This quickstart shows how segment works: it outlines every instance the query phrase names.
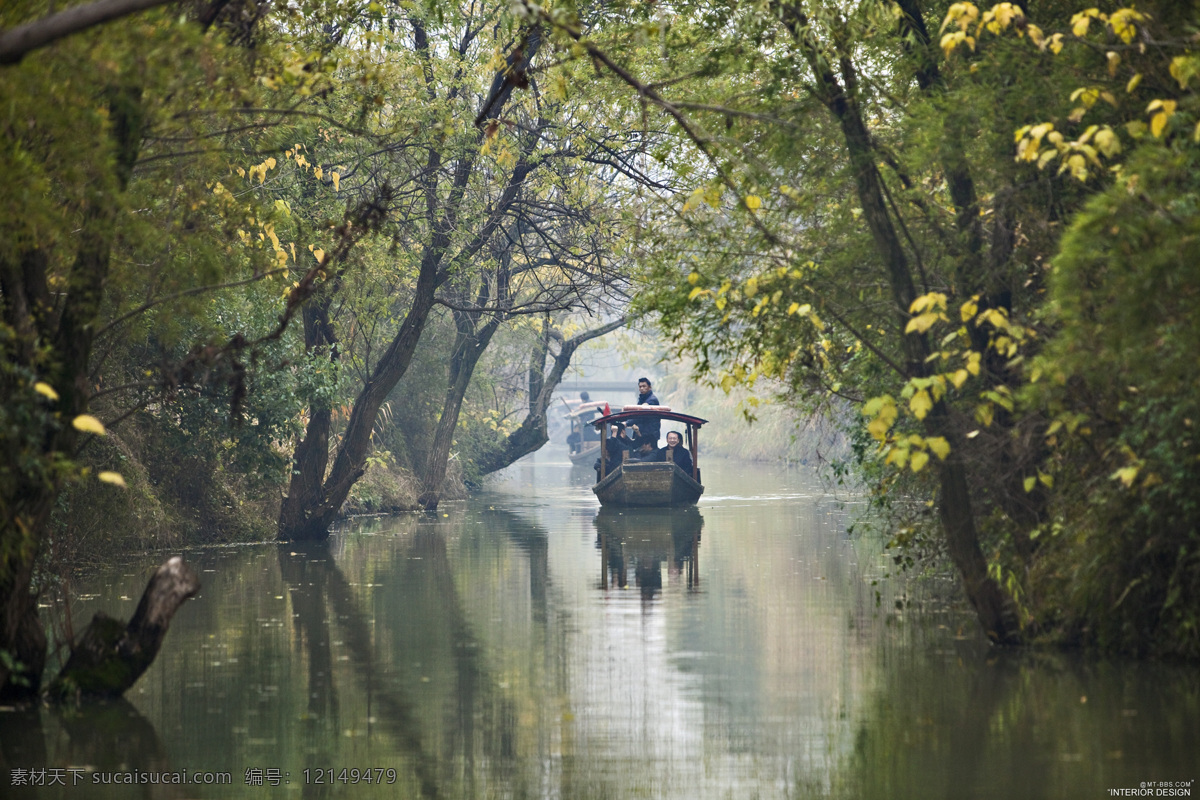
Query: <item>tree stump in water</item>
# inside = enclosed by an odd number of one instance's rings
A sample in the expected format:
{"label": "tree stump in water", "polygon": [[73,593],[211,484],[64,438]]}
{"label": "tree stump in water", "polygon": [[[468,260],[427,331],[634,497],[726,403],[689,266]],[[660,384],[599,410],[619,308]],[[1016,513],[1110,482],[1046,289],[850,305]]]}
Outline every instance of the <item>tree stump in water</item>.
{"label": "tree stump in water", "polygon": [[49,691],[52,696],[61,699],[74,696],[111,697],[120,696],[136,682],[157,655],[173,615],[185,600],[195,595],[201,586],[197,574],[177,555],[159,567],[151,579],[131,620],[126,625],[98,611],[89,626],[72,650],[71,656],[51,685]]}

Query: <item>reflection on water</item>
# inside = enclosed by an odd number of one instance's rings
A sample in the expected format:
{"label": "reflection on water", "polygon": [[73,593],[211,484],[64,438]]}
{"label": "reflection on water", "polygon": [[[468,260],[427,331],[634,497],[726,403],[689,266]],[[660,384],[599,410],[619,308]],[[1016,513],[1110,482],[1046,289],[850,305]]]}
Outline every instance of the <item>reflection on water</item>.
{"label": "reflection on water", "polygon": [[650,600],[663,590],[662,570],[665,565],[672,580],[683,579],[688,590],[699,589],[699,552],[700,534],[704,521],[700,511],[693,507],[679,508],[639,508],[619,510],[601,507],[594,520],[597,532],[597,548],[601,555],[601,571],[600,588],[627,588],[630,569],[635,576],[635,583],[644,599]]}
{"label": "reflection on water", "polygon": [[[272,545],[208,550],[187,554],[205,581],[202,595],[179,611],[159,659],[123,702],[84,708],[0,711],[0,795],[18,797],[364,797],[513,798],[742,797],[928,798],[1103,797],[1143,781],[1195,780],[1200,690],[1197,668],[991,650],[961,610],[941,608],[901,614],[893,610],[879,547],[844,533],[858,505],[831,499],[809,473],[705,462],[707,493],[697,509],[600,511],[590,489],[595,474],[562,459],[519,464],[485,496],[432,514],[368,520],[351,526],[323,546]],[[87,587],[73,618],[86,619],[97,608],[128,617],[155,558],[133,568],[116,567]],[[183,773],[227,772],[227,785],[114,785],[113,774]]]}

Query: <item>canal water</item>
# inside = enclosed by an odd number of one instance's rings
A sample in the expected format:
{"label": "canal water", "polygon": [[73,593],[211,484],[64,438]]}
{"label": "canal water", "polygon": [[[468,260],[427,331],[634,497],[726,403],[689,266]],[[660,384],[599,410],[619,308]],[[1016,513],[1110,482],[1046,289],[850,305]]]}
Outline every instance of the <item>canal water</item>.
{"label": "canal water", "polygon": [[[948,587],[890,576],[889,560],[874,536],[848,530],[866,507],[853,495],[834,496],[807,468],[704,462],[706,493],[697,509],[601,512],[589,488],[594,474],[551,452],[515,466],[479,497],[428,514],[361,520],[343,527],[326,546],[258,545],[187,551],[205,586],[177,615],[158,660],[121,703],[0,711],[0,797],[111,797],[596,798],[1102,798],[1148,787],[1155,797],[1200,795],[1200,670],[1191,666],[1106,660],[1055,652],[999,652],[989,647]],[[126,618],[160,555],[113,566],[74,590],[77,627],[99,609]]]}

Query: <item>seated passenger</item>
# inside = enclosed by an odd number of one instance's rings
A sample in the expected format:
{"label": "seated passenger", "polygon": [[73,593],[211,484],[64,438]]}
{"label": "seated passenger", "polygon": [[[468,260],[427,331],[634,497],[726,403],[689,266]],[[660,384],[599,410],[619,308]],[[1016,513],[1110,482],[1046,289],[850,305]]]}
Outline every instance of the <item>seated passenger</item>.
{"label": "seated passenger", "polygon": [[[611,434],[606,443],[607,456],[608,458],[605,473],[610,473],[625,460],[623,453],[634,450],[634,444],[627,432],[626,425],[621,421],[611,427]],[[594,467],[599,477],[600,465],[600,458],[595,461]]]}
{"label": "seated passenger", "polygon": [[640,439],[635,441],[636,449],[631,452],[630,457],[631,461],[649,462],[664,461],[663,451],[656,449],[653,443],[647,439]]}
{"label": "seated passenger", "polygon": [[690,476],[693,466],[691,456],[687,449],[683,446],[682,437],[677,431],[669,431],[666,437],[667,444],[659,452],[661,460],[671,460]]}

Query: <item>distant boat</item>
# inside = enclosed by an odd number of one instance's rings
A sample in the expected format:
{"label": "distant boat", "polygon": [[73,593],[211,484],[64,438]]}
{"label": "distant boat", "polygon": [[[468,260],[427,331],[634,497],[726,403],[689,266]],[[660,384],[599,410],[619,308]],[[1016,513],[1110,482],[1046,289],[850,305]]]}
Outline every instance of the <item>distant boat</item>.
{"label": "distant boat", "polygon": [[625,406],[622,410],[597,419],[591,424],[608,433],[617,422],[631,425],[652,419],[684,423],[686,431],[681,446],[691,454],[691,471],[686,471],[673,461],[641,461],[634,459],[628,451],[621,450],[620,460],[609,458],[609,443],[613,440],[606,435],[600,442],[600,467],[593,491],[603,506],[648,507],[683,506],[696,504],[703,492],[698,464],[698,430],[707,420],[673,411],[668,406]]}
{"label": "distant boat", "polygon": [[588,401],[572,407],[569,413],[564,416],[570,428],[570,433],[568,437],[569,457],[573,464],[584,464],[591,465],[600,453],[601,448],[600,435],[590,424],[597,414],[602,415],[608,413],[609,405],[606,401]]}

